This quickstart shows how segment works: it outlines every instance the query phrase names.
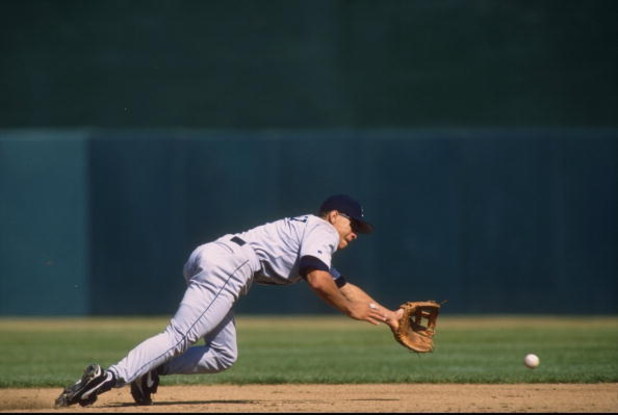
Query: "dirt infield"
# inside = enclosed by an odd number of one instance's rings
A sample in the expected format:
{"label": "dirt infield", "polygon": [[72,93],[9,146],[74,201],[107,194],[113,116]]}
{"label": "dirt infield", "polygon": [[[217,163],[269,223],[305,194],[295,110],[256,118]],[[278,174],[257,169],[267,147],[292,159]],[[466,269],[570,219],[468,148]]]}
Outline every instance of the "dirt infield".
{"label": "dirt infield", "polygon": [[[431,384],[315,385],[221,385],[165,386],[160,388],[154,405],[146,407],[134,406],[128,388],[117,389],[102,395],[94,405],[88,408],[77,406],[56,410],[56,412],[227,412],[231,413],[274,412],[471,412],[475,413],[506,412],[618,412],[618,383],[605,384],[523,384],[509,385]],[[0,389],[0,412],[49,412],[53,407],[53,402],[59,393],[60,389]]]}

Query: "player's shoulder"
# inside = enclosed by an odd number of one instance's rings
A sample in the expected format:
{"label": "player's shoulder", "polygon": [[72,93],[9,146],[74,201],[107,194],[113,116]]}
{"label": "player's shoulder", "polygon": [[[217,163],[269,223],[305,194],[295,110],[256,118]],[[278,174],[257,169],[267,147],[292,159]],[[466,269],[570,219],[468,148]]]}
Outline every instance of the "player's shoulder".
{"label": "player's shoulder", "polygon": [[312,214],[305,214],[301,215],[288,217],[284,219],[290,223],[303,224],[304,226],[315,227],[333,227],[327,221],[316,215]]}
{"label": "player's shoulder", "polygon": [[308,214],[289,218],[291,223],[302,223],[305,229],[305,235],[307,236],[333,238],[338,238],[338,234],[335,228],[327,221],[320,217],[313,214]]}

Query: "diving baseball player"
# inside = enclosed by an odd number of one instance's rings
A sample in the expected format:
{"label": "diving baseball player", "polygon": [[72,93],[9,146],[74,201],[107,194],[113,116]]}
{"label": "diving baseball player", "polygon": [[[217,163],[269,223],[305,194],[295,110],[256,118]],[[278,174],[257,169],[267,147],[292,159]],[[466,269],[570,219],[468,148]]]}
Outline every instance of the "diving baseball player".
{"label": "diving baseball player", "polygon": [[[216,373],[230,368],[238,357],[233,309],[240,297],[248,292],[252,283],[286,285],[305,280],[311,289],[327,303],[351,318],[377,324],[384,322],[391,328],[397,324],[398,312],[383,307],[360,288],[348,282],[332,265],[332,256],[338,250],[344,249],[360,235],[372,232],[373,226],[364,220],[362,206],[348,195],[333,195],[323,202],[317,215],[309,214],[281,219],[237,234],[229,234],[197,247],[191,254],[184,267],[184,275],[187,287],[177,311],[164,331],[144,341],[129,352],[122,360],[106,369],[97,364],[90,364],[76,383],[65,388],[55,402],[56,407],[64,407],[76,404],[86,406],[95,402],[100,393],[129,384],[134,401],[140,405],[152,404],[152,394],[156,393],[161,375],[206,373]],[[204,344],[196,345],[200,339],[204,339]]]}

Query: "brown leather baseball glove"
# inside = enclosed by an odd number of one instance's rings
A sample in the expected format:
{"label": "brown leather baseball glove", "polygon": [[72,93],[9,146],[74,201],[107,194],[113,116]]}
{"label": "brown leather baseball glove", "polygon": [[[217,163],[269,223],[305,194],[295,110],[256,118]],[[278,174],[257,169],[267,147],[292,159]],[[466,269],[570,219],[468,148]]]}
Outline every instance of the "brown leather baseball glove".
{"label": "brown leather baseball glove", "polygon": [[433,337],[435,336],[437,320],[441,306],[442,305],[432,300],[425,301],[407,302],[400,306],[403,311],[398,328],[392,331],[396,340],[405,347],[417,353],[425,353],[434,351],[434,342]]}

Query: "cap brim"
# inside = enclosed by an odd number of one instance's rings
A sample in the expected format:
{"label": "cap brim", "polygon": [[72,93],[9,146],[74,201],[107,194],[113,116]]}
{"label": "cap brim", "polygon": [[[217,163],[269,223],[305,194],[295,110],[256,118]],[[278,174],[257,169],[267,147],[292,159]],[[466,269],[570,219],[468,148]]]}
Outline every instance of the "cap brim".
{"label": "cap brim", "polygon": [[367,234],[369,234],[373,232],[373,225],[367,222],[361,220],[355,219],[354,220],[354,226],[358,233]]}

